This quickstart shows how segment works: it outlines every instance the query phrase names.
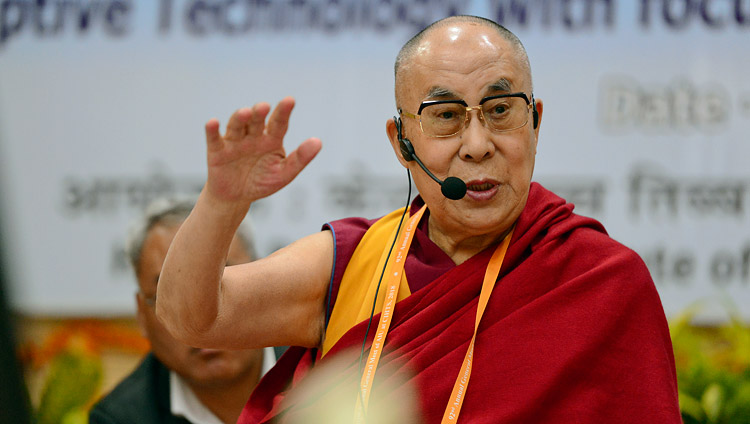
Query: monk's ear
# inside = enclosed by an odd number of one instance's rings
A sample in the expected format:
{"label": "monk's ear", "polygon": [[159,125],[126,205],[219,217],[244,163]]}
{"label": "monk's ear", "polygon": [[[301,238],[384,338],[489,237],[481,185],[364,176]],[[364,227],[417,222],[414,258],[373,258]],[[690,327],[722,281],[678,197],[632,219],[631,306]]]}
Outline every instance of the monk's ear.
{"label": "monk's ear", "polygon": [[535,151],[536,153],[536,148],[538,144],[538,140],[539,132],[541,126],[543,111],[543,103],[541,99],[535,99],[536,117],[535,121],[537,125],[534,127],[535,137]]}
{"label": "monk's ear", "polygon": [[399,119],[394,117],[390,119],[386,122],[386,129],[387,135],[389,139],[393,150],[397,158],[403,167],[408,168],[407,163],[404,159],[402,155],[400,146],[398,138],[398,130],[397,125],[394,119]]}

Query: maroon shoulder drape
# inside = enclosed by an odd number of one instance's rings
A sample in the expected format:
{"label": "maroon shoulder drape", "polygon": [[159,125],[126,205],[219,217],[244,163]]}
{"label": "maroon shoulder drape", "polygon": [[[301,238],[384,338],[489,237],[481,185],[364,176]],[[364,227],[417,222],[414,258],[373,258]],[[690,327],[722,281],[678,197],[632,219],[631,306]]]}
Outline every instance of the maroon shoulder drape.
{"label": "maroon shoulder drape", "polygon": [[[474,368],[459,419],[459,423],[546,422],[581,423],[680,423],[673,354],[667,324],[657,292],[643,261],[632,251],[611,239],[597,221],[572,214],[572,206],[537,184],[532,184],[528,202],[518,221],[500,275],[479,328],[475,349]],[[372,390],[405,378],[417,389],[422,422],[439,423],[472,335],[477,303],[485,268],[493,249],[489,249],[456,267],[398,304]],[[283,403],[285,393],[311,369],[317,351],[292,347],[256,388],[238,422],[245,423],[276,421],[295,414],[296,406]],[[362,344],[366,321],[350,329],[321,361]],[[359,379],[355,360],[342,373],[342,379]],[[394,402],[401,400],[398,388],[382,395]]]}

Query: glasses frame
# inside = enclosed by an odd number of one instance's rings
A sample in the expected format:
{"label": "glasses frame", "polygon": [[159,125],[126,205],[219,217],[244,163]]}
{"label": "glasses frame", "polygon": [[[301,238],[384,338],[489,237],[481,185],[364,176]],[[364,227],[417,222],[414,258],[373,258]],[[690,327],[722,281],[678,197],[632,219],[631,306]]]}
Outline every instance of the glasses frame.
{"label": "glasses frame", "polygon": [[[441,138],[452,137],[462,132],[466,127],[469,120],[470,112],[477,109],[479,118],[487,128],[495,132],[505,132],[514,130],[522,127],[528,123],[528,112],[524,123],[514,128],[499,130],[491,128],[487,125],[483,115],[482,106],[485,102],[500,98],[508,98],[512,97],[521,98],[526,102],[528,110],[532,111],[535,106],[533,93],[531,96],[531,101],[525,92],[517,92],[513,93],[495,95],[482,98],[478,105],[470,107],[463,99],[443,100],[436,100],[424,101],[421,103],[417,114],[413,114],[405,111],[399,108],[398,112],[400,116],[404,116],[415,119],[419,122],[422,133],[430,137]],[[452,103],[462,105],[466,110],[465,120],[462,126],[454,133],[446,135],[431,135],[426,133],[422,125],[421,114],[426,107],[437,104],[447,104]]]}

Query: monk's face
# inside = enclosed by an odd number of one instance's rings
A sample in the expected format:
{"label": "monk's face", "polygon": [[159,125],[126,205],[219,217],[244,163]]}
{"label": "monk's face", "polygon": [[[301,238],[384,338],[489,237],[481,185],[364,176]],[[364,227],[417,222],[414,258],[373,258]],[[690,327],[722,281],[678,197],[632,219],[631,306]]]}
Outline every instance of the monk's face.
{"label": "monk's face", "polygon": [[[214,387],[241,381],[247,378],[257,378],[262,359],[262,350],[219,350],[194,348],[176,340],[156,318],[152,302],[155,298],[159,275],[170,244],[179,226],[156,225],[149,232],[144,242],[141,254],[141,264],[137,274],[140,289],[140,293],[136,296],[138,308],[138,320],[144,334],[150,341],[154,355],[168,367],[183,377],[190,385],[200,387]],[[230,248],[227,261],[229,265],[249,262],[251,259],[240,241],[235,237]]]}
{"label": "monk's face", "polygon": [[[414,161],[405,162],[399,153],[396,133],[391,120],[388,124],[389,136],[401,163],[412,171],[417,188],[430,209],[430,225],[447,234],[458,234],[468,237],[504,232],[514,223],[525,206],[535,162],[538,130],[533,128],[531,111],[525,126],[506,132],[493,132],[483,124],[476,111],[471,111],[469,122],[462,132],[450,137],[438,138],[424,135],[416,119],[403,117],[404,137],[410,139],[417,154],[426,166],[442,180],[450,176],[461,178],[468,186],[467,196],[460,200],[450,200],[443,196],[439,185],[429,178]],[[531,85],[530,76],[517,51],[493,29],[474,23],[463,22],[436,29],[424,38],[416,51],[400,70],[397,82],[397,102],[404,111],[416,114],[422,101],[463,99],[469,106],[477,106],[482,98],[503,93],[524,92],[531,100]],[[498,90],[498,85],[506,85],[509,91]],[[542,102],[536,102],[541,119]]]}

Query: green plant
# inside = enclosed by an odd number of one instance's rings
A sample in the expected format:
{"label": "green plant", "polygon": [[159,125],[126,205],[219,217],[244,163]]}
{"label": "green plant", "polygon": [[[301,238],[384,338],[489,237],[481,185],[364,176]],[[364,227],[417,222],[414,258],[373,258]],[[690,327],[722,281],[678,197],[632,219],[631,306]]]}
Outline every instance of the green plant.
{"label": "green plant", "polygon": [[84,351],[71,349],[56,356],[50,365],[50,371],[43,390],[40,404],[37,414],[37,424],[59,424],[63,422],[77,423],[81,422],[77,415],[68,415],[72,412],[83,410],[95,395],[101,383],[102,373],[102,366],[99,358]]}
{"label": "green plant", "polygon": [[727,323],[714,327],[699,326],[691,324],[699,309],[690,308],[670,322],[670,331],[674,348],[678,382],[680,407],[683,419],[686,424],[702,423],[711,424],[750,424],[750,327],[744,324],[739,314],[730,309],[730,318]]}

